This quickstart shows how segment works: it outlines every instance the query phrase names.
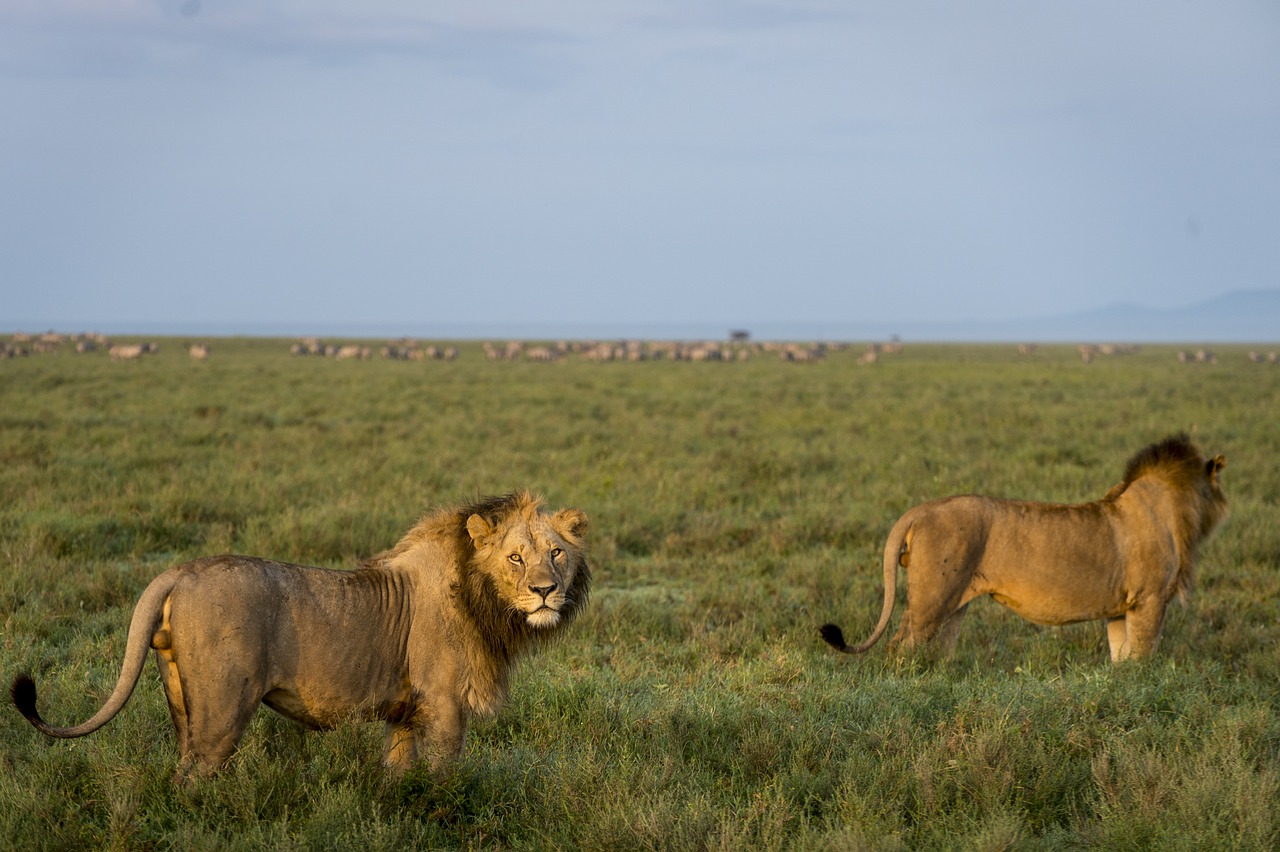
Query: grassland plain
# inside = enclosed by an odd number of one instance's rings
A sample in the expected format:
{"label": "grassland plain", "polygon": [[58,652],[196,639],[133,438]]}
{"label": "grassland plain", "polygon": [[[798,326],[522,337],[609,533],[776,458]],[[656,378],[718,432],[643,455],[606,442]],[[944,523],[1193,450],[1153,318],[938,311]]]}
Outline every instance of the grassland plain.
{"label": "grassland plain", "polygon": [[[12,709],[0,715],[0,845],[16,848],[348,849],[463,848],[705,849],[1104,848],[1272,849],[1280,847],[1280,522],[1280,367],[1248,363],[1244,348],[1220,347],[1218,364],[1178,365],[1171,346],[1083,364],[1070,347],[1045,346],[1028,358],[1008,346],[913,346],[868,368],[849,350],[808,365],[761,357],[742,363],[491,363],[469,342],[452,364],[291,358],[282,340],[215,340],[209,362],[190,362],[174,340],[136,364],[65,352],[0,363],[0,672],[34,671],[45,717],[63,725],[88,717],[114,685],[134,599],[153,576],[174,562],[226,550],[341,568],[390,544],[430,506],[526,486],[589,513],[596,594],[565,639],[517,671],[511,703],[497,718],[476,723],[457,771],[439,782],[418,770],[396,784],[381,778],[379,726],[357,722],[326,733],[304,733],[264,709],[223,777],[178,789],[168,783],[177,753],[161,690],[150,666],[129,706],[105,729],[81,741],[45,741]],[[971,607],[954,658],[945,662],[837,655],[819,641],[816,625],[835,619],[855,638],[872,627],[880,606],[879,550],[892,521],[913,503],[962,491],[1054,501],[1094,500],[1120,478],[1126,458],[1146,444],[1181,429],[1230,461],[1223,477],[1233,514],[1202,554],[1198,590],[1189,607],[1173,607],[1156,659],[1112,668],[1101,623],[1041,629],[986,601]]]}

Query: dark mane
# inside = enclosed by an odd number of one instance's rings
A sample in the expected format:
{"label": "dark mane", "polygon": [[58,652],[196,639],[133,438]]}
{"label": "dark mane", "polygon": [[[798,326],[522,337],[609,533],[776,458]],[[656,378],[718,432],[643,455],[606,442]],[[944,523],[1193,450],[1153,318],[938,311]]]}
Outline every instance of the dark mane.
{"label": "dark mane", "polygon": [[496,525],[502,519],[516,511],[540,506],[541,500],[526,491],[516,491],[497,496],[490,496],[476,499],[470,503],[458,506],[453,512],[461,522],[459,533],[471,543],[466,531],[466,520],[472,515],[479,515],[492,525]]}
{"label": "dark mane", "polygon": [[1124,481],[1109,492],[1103,500],[1115,500],[1134,482],[1144,477],[1158,477],[1175,495],[1176,517],[1172,528],[1179,544],[1179,566],[1174,582],[1178,595],[1185,598],[1194,584],[1194,566],[1199,546],[1227,513],[1227,502],[1217,482],[1217,473],[1225,464],[1225,458],[1217,456],[1207,463],[1186,433],[1179,433],[1147,447],[1135,454],[1126,465]]}
{"label": "dark mane", "polygon": [[1180,480],[1185,477],[1197,477],[1202,475],[1204,460],[1186,433],[1181,433],[1167,437],[1161,441],[1150,445],[1135,454],[1127,463],[1122,485],[1127,486],[1144,475],[1158,472]]}
{"label": "dark mane", "polygon": [[468,564],[461,580],[452,587],[459,605],[470,621],[478,630],[479,637],[488,648],[493,658],[505,665],[515,660],[537,636],[534,630],[515,609],[506,605],[498,594],[492,579],[482,571],[472,570]]}
{"label": "dark mane", "polygon": [[375,567],[410,550],[421,542],[432,538],[450,540],[454,543],[458,560],[465,566],[475,554],[475,548],[466,528],[467,520],[472,514],[479,514],[492,525],[512,512],[525,507],[537,508],[542,502],[525,490],[497,496],[478,498],[468,503],[447,506],[430,512],[424,516],[393,547],[360,561],[361,567]]}

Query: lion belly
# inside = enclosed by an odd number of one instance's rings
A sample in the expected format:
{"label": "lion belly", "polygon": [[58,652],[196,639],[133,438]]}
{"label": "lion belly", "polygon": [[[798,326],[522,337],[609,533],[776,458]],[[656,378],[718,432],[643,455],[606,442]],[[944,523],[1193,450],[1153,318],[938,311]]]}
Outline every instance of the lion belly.
{"label": "lion belly", "polygon": [[[1123,615],[1126,597],[1124,559],[1108,517],[1092,509],[1075,506],[961,498],[946,502],[945,509],[919,524],[913,538],[909,572],[917,574],[928,564],[946,580],[966,582],[962,603],[985,595],[1035,623],[1059,625]],[[1084,527],[1090,534],[1079,535]]]}
{"label": "lion belly", "polygon": [[352,719],[387,718],[386,708],[407,706],[410,698],[409,690],[402,690],[400,694],[374,695],[336,694],[330,690],[318,691],[311,689],[297,690],[279,687],[267,693],[261,702],[279,714],[309,728],[320,730],[332,728],[345,721]]}
{"label": "lion belly", "polygon": [[992,599],[1027,619],[1037,623],[1049,625],[1063,625],[1112,617],[1123,613],[1123,609],[1115,599],[1107,595],[1089,595],[1053,594],[1052,590],[1038,589],[1025,591],[1011,583],[1004,590],[990,593]]}
{"label": "lion belly", "polygon": [[974,591],[989,594],[992,599],[1031,621],[1052,626],[1112,617],[1123,614],[1125,603],[1123,562],[1105,531],[1100,530],[1098,536],[1085,542],[1026,535],[1021,530],[1009,535],[993,535],[976,577]]}

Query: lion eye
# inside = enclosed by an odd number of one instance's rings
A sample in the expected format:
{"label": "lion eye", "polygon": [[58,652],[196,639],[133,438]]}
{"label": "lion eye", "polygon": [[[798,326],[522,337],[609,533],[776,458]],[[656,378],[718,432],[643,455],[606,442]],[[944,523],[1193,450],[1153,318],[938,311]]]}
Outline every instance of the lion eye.
{"label": "lion eye", "polygon": [[552,559],[558,559],[563,553],[562,549],[558,548],[554,548],[550,551],[550,555]]}
{"label": "lion eye", "polygon": [[513,553],[508,556],[509,561],[515,565],[521,565],[523,561],[522,556],[518,553]]}

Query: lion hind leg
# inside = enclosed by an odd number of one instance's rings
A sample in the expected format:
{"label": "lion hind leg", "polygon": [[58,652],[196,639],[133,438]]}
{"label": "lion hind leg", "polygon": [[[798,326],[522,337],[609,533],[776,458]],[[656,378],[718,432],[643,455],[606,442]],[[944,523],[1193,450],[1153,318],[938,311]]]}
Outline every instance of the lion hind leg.
{"label": "lion hind leg", "polygon": [[934,637],[934,641],[940,655],[944,657],[950,656],[956,647],[959,634],[959,630],[968,606],[967,602],[958,607],[942,624],[938,629]]}
{"label": "lion hind leg", "polygon": [[191,714],[187,737],[188,747],[186,752],[181,755],[178,775],[185,778],[193,775],[205,777],[212,775],[224,768],[233,754],[256,708],[255,704],[246,711],[242,708],[224,714],[210,715]]}
{"label": "lion hind leg", "polygon": [[913,650],[922,641],[912,629],[909,618],[905,616],[898,629],[890,640],[888,647],[891,652],[895,651],[901,653]]}
{"label": "lion hind leg", "polygon": [[[960,626],[969,603],[976,595],[966,587],[939,590],[922,586],[918,578],[914,588],[909,583],[907,607],[898,630],[890,643],[890,648],[905,651],[931,643],[942,656],[949,655],[955,646]],[[917,568],[917,577],[924,573]]]}
{"label": "lion hind leg", "polygon": [[[260,680],[243,668],[219,672],[199,671],[194,674],[180,662],[170,667],[185,710],[185,748],[180,749],[178,780],[193,776],[211,776],[226,766],[263,698]],[[171,703],[171,712],[176,714],[179,710]],[[181,724],[175,721],[175,725],[181,732]]]}
{"label": "lion hind leg", "polygon": [[180,760],[184,760],[188,756],[190,747],[189,740],[188,714],[180,677],[171,650],[157,650],[156,659],[167,701],[171,719],[174,728]]}
{"label": "lion hind leg", "polygon": [[931,654],[941,658],[949,657],[956,647],[960,627],[969,604],[964,603],[952,611],[931,611],[923,617],[914,617],[910,611],[905,615],[902,623],[890,642],[889,649],[904,653],[928,647]]}

